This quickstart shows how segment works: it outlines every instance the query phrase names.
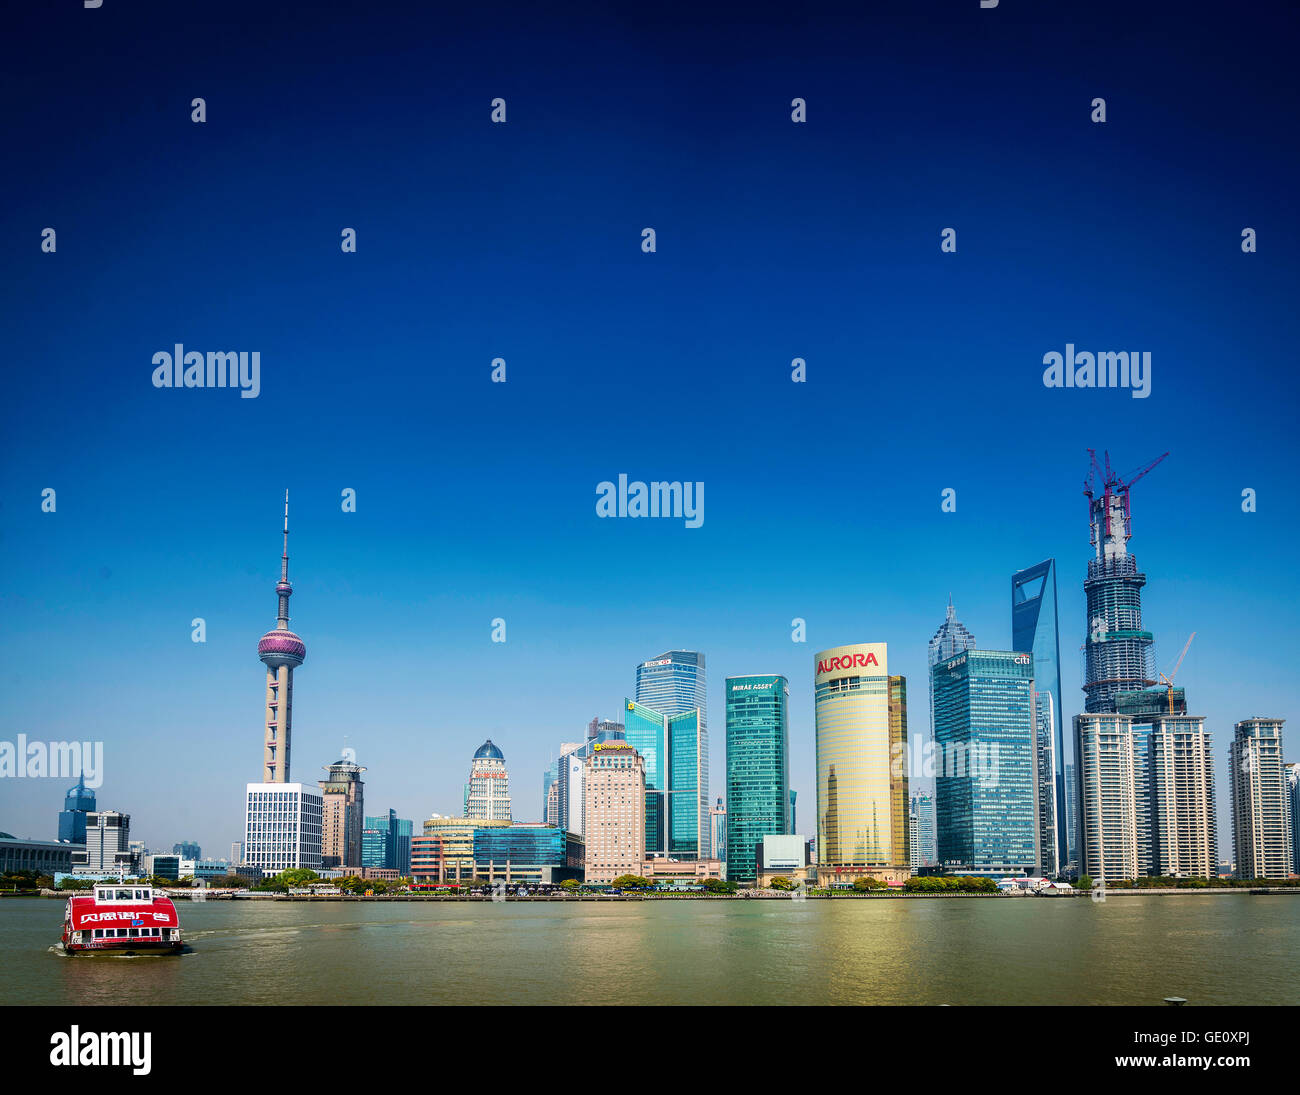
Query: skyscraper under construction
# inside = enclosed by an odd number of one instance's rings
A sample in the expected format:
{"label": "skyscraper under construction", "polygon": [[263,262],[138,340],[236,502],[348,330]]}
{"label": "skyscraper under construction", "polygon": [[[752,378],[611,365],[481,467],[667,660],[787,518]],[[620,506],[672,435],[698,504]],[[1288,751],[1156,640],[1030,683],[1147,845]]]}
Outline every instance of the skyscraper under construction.
{"label": "skyscraper under construction", "polygon": [[1086,712],[1117,712],[1140,699],[1132,696],[1155,685],[1152,651],[1153,633],[1143,629],[1140,592],[1146,581],[1127,545],[1131,532],[1130,490],[1134,484],[1164,459],[1168,452],[1150,462],[1126,482],[1112,471],[1107,453],[1103,469],[1098,464],[1094,450],[1090,450],[1091,466],[1084,492],[1089,501],[1090,538],[1095,550],[1084,585],[1087,605],[1088,624],[1085,652],[1084,690]]}

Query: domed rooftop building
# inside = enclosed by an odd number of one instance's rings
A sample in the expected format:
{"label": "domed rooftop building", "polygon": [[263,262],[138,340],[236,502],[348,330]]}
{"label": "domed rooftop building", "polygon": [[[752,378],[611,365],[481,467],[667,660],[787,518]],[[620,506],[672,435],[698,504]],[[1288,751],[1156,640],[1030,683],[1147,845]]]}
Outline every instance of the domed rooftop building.
{"label": "domed rooftop building", "polygon": [[489,739],[474,753],[474,759],[487,758],[504,761],[504,756],[501,750]]}
{"label": "domed rooftop building", "polygon": [[464,816],[471,820],[511,821],[511,804],[508,775],[502,750],[489,739],[478,748],[473,757],[469,781],[466,786]]}

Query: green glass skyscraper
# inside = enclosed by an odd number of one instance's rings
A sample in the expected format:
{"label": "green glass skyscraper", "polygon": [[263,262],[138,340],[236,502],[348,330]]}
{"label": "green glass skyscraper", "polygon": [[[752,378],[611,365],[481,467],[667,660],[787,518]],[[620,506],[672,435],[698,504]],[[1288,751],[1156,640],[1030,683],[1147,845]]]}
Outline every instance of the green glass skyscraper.
{"label": "green glass skyscraper", "polygon": [[777,675],[758,675],[726,678],[726,764],[728,880],[745,883],[757,880],[756,852],[759,841],[766,835],[792,832],[792,799],[789,787],[788,713],[789,691],[787,678]]}
{"label": "green glass skyscraper", "polygon": [[711,844],[710,817],[707,802],[702,806],[702,796],[707,793],[707,755],[700,710],[696,708],[670,716],[629,699],[624,704],[625,739],[645,759],[645,797],[646,857],[665,856],[682,860],[708,858]]}

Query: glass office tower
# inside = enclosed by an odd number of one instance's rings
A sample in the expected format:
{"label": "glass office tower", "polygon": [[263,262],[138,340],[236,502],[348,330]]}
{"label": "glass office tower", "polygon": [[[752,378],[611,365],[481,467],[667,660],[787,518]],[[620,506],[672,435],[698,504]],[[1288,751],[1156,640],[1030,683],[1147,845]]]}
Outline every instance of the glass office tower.
{"label": "glass office tower", "polygon": [[625,700],[624,720],[626,740],[645,760],[645,853],[647,857],[666,852],[665,823],[662,792],[666,787],[667,762],[665,753],[667,740],[667,718],[662,713],[630,700]]}
{"label": "glass office tower", "polygon": [[1012,575],[1012,646],[1015,651],[1030,653],[1033,658],[1033,676],[1036,693],[1050,697],[1050,710],[1053,723],[1050,745],[1054,754],[1051,761],[1054,826],[1045,826],[1055,838],[1055,847],[1043,850],[1044,863],[1060,871],[1069,862],[1078,861],[1070,847],[1073,835],[1068,816],[1065,771],[1069,759],[1065,751],[1061,689],[1057,589],[1055,559],[1048,559]]}
{"label": "glass office tower", "polygon": [[[696,765],[694,806],[682,808],[682,825],[687,826],[687,814],[696,819],[694,824],[700,835],[697,842],[699,858],[712,858],[712,836],[708,818],[710,809],[705,655],[696,651],[670,650],[638,665],[636,673],[636,702],[671,718],[698,711],[697,723],[691,731],[699,736],[691,748],[698,761]],[[674,793],[678,788],[669,786],[667,790]],[[682,779],[687,778],[683,768]]]}
{"label": "glass office tower", "polygon": [[752,883],[757,879],[757,848],[764,835],[792,833],[792,797],[789,787],[788,709],[789,691],[787,678],[779,675],[756,675],[727,678],[725,686],[726,704],[726,767],[728,880]]}
{"label": "glass office tower", "polygon": [[936,718],[935,739],[940,768],[936,776],[937,856],[944,868],[967,873],[1008,876],[1035,872],[1039,864],[1037,809],[1037,779],[1036,732],[1033,708],[1033,658],[1025,652],[970,650],[937,664],[931,671]]}
{"label": "glass office tower", "polygon": [[671,716],[629,699],[625,701],[625,739],[645,759],[646,801],[646,855],[690,860],[711,858],[711,820],[708,793],[707,744],[702,728],[702,713],[696,708]]}
{"label": "glass office tower", "polygon": [[886,643],[846,645],[816,654],[815,693],[818,881],[827,885],[849,886],[856,878],[869,876],[888,881],[904,881],[910,874],[906,732],[906,682],[902,677],[888,675]]}
{"label": "glass office tower", "polygon": [[58,814],[58,841],[85,845],[86,837],[86,820],[87,814],[96,810],[96,797],[94,791],[86,788],[83,773],[77,784],[66,792],[64,810]]}

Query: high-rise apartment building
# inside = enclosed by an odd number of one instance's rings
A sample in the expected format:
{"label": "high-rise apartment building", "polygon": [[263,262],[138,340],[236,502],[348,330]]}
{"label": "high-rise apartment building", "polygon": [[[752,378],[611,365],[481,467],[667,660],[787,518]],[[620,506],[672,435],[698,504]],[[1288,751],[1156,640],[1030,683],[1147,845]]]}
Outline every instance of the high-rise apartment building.
{"label": "high-rise apartment building", "polygon": [[1287,763],[1285,767],[1291,825],[1291,835],[1293,870],[1300,874],[1300,763]]}
{"label": "high-rise apartment building", "polygon": [[1211,736],[1204,728],[1204,717],[1178,715],[1156,717],[1148,741],[1148,779],[1152,862],[1151,873],[1158,876],[1216,878],[1218,870],[1218,846]]}
{"label": "high-rise apartment building", "polygon": [[729,881],[752,883],[757,879],[757,855],[759,843],[766,835],[791,833],[788,723],[789,689],[786,677],[778,675],[751,675],[726,678],[726,814]]}
{"label": "high-rise apartment building", "polygon": [[937,857],[945,869],[966,873],[1007,876],[1035,874],[1040,867],[1037,730],[1033,712],[1033,661],[1028,652],[969,650],[936,664],[931,670],[931,687],[934,698],[936,759],[941,761],[935,784]]}
{"label": "high-rise apartment building", "polygon": [[327,778],[318,782],[323,800],[322,863],[324,867],[361,866],[362,832],[364,825],[364,785],[361,775],[366,769],[356,764],[350,749],[345,749],[342,758],[326,767]]}
{"label": "high-rise apartment building", "polygon": [[1074,717],[1076,779],[1079,787],[1080,874],[1096,880],[1112,881],[1139,877],[1138,840],[1138,809],[1135,800],[1135,769],[1134,740],[1130,716],[1108,713],[1085,713]]}
{"label": "high-rise apartment building", "polygon": [[1291,803],[1285,768],[1282,739],[1283,719],[1254,717],[1236,723],[1229,756],[1234,849],[1237,877],[1241,879],[1285,879],[1294,872]]}
{"label": "high-rise apartment building", "polygon": [[1012,649],[1029,653],[1033,659],[1039,778],[1040,843],[1043,873],[1055,874],[1064,869],[1069,856],[1069,826],[1065,772],[1067,761],[1060,677],[1059,624],[1055,559],[1048,559],[1012,575]]}
{"label": "high-rise apartment building", "polygon": [[815,656],[815,723],[817,779],[817,823],[818,883],[835,886],[849,885],[857,878],[866,876],[898,881],[909,878],[906,680],[888,673],[887,643],[852,644],[825,650]]}
{"label": "high-rise apartment building", "polygon": [[607,883],[624,874],[640,874],[646,846],[645,812],[646,800],[645,761],[629,743],[617,740],[593,744],[590,754],[584,758],[584,809],[585,877],[587,882]]}
{"label": "high-rise apartment building", "polygon": [[503,753],[489,738],[475,753],[472,760],[470,778],[465,791],[464,816],[473,820],[511,820],[511,804],[508,775]]}

